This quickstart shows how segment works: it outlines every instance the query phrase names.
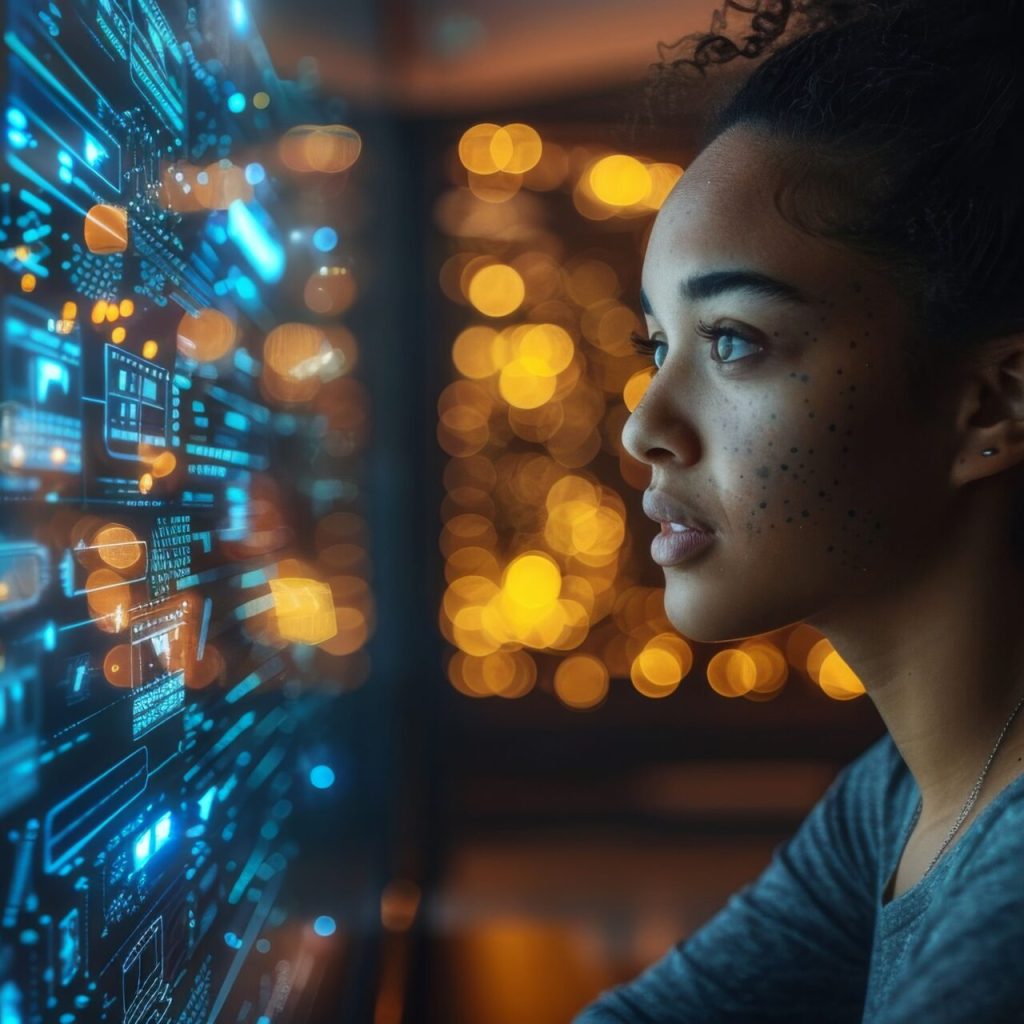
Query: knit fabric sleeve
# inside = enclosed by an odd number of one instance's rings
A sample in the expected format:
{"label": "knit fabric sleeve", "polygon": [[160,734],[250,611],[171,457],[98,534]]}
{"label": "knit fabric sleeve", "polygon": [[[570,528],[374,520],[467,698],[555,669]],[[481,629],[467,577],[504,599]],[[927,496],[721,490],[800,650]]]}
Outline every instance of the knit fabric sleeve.
{"label": "knit fabric sleeve", "polygon": [[759,877],[732,896],[721,911],[693,935],[680,942],[634,980],[604,992],[575,1018],[572,1024],[737,1024],[743,1022],[861,1024],[876,910],[879,848],[883,834],[882,804],[892,773],[894,747],[885,736],[843,769],[795,833],[773,851],[771,861]]}

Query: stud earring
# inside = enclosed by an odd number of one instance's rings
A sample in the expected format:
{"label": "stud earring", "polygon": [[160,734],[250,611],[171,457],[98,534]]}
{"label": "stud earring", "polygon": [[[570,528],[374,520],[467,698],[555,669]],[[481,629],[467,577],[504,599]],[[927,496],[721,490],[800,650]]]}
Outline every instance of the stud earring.
{"label": "stud earring", "polygon": [[990,456],[997,453],[998,449],[994,448],[987,448],[980,453],[984,456]]}

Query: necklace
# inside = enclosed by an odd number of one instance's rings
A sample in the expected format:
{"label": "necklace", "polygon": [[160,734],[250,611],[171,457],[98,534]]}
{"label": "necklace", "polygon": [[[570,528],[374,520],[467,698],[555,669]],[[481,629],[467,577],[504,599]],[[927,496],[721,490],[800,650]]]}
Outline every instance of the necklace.
{"label": "necklace", "polygon": [[[1009,727],[1024,704],[1023,695],[1011,713],[1000,734],[975,784],[956,821],[922,877],[926,876],[933,868],[970,812],[978,797],[984,780]],[[918,820],[921,812],[923,800],[919,799],[916,811],[908,833],[908,838]]]}

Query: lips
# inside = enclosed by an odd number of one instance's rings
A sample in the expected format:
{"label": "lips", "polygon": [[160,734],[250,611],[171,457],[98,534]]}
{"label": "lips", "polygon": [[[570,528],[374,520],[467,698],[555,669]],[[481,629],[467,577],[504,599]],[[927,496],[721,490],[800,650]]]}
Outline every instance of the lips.
{"label": "lips", "polygon": [[645,514],[653,520],[663,524],[663,532],[665,529],[664,524],[678,524],[700,532],[713,533],[713,529],[683,504],[661,491],[646,491],[643,498],[643,509]]}

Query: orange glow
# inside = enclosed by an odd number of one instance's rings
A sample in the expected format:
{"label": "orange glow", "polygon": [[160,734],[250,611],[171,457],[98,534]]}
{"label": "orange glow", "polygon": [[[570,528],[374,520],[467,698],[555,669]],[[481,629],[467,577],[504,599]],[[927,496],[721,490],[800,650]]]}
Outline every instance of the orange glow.
{"label": "orange glow", "polygon": [[297,380],[304,379],[309,375],[303,372],[306,362],[321,354],[327,344],[323,331],[318,327],[312,325],[299,323],[285,323],[274,328],[265,338],[263,352],[265,363],[276,373],[283,377],[293,377]]}
{"label": "orange glow", "polygon": [[122,632],[128,626],[128,613],[131,606],[131,591],[120,575],[111,569],[101,568],[90,573],[86,580],[87,603],[90,615],[96,626],[105,632],[114,633]]}
{"label": "orange glow", "polygon": [[707,679],[712,688],[722,696],[731,698],[743,696],[752,690],[757,680],[757,665],[749,654],[739,649],[731,648],[719,652],[712,657],[707,666]]}
{"label": "orange glow", "polygon": [[134,303],[131,299],[125,298],[120,301],[118,305],[120,316],[127,318],[130,318],[134,313],[135,308]]}
{"label": "orange glow", "polygon": [[324,173],[339,173],[348,169],[355,163],[361,153],[361,139],[358,133],[350,127],[341,124],[321,125],[306,124],[297,126],[289,130],[281,140],[279,151],[283,163],[291,170],[301,173],[319,172]]}
{"label": "orange glow", "polygon": [[223,656],[214,644],[207,641],[202,659],[195,659],[191,664],[186,666],[185,683],[189,689],[202,689],[214,682],[225,671],[225,664]]}
{"label": "orange glow", "polygon": [[522,278],[511,266],[504,264],[494,264],[480,268],[472,277],[468,286],[468,297],[473,306],[485,315],[497,318],[507,316],[519,308],[525,296],[525,288]]}
{"label": "orange glow", "polygon": [[510,599],[525,608],[541,608],[551,604],[558,598],[561,588],[561,574],[557,564],[547,555],[535,551],[520,556],[513,560],[505,572],[503,583],[503,589]]}
{"label": "orange glow", "polygon": [[465,131],[460,139],[458,146],[459,159],[467,170],[483,175],[492,174],[502,169],[512,157],[514,148],[511,136],[498,125],[491,123],[481,123],[473,126]]}
{"label": "orange glow", "polygon": [[386,885],[381,894],[381,922],[386,929],[393,931],[406,931],[411,927],[418,909],[421,895],[419,887],[413,882],[405,879],[396,879]]}
{"label": "orange glow", "polygon": [[100,529],[93,537],[92,544],[96,547],[98,556],[111,568],[121,571],[129,570],[138,564],[143,557],[145,549],[133,531],[123,525],[112,523]]}
{"label": "orange glow", "polygon": [[824,692],[834,700],[850,700],[864,695],[866,691],[862,682],[834,649],[824,657],[820,665],[818,682]]}
{"label": "orange glow", "polygon": [[199,204],[206,209],[224,210],[233,202],[237,200],[248,202],[253,198],[253,186],[246,180],[244,169],[227,159],[222,159],[208,165],[202,170],[196,173],[194,181],[194,195]]}
{"label": "orange glow", "polygon": [[143,473],[139,480],[138,487],[140,493],[144,495],[149,493],[152,489],[154,480],[152,474],[148,473]]}
{"label": "orange glow", "polygon": [[20,287],[23,292],[30,293],[35,290],[37,282],[36,276],[31,273],[24,273],[20,280]]}
{"label": "orange glow", "polygon": [[237,330],[233,321],[226,315],[218,310],[209,307],[200,310],[197,315],[185,313],[179,322],[176,337],[177,348],[182,355],[203,363],[216,361],[226,355],[234,348],[237,338]]}
{"label": "orange glow", "polygon": [[286,577],[269,580],[277,627],[283,639],[291,642],[307,644],[320,644],[338,634],[338,627],[331,590],[325,583],[311,579]]}
{"label": "orange glow", "polygon": [[127,209],[107,204],[96,204],[88,210],[84,224],[84,240],[89,251],[95,254],[105,255],[126,251],[128,244],[128,226]]}
{"label": "orange glow", "polygon": [[638,692],[650,698],[658,699],[668,696],[675,691],[692,666],[693,660],[692,652],[686,641],[676,634],[665,632],[652,637],[632,661],[630,672],[631,681]]}
{"label": "orange glow", "polygon": [[629,378],[623,391],[623,399],[628,411],[633,412],[639,404],[653,378],[652,369],[645,369],[635,373]]}
{"label": "orange glow", "polygon": [[452,358],[456,367],[465,377],[473,379],[482,379],[492,375],[498,369],[492,357],[491,347],[497,333],[493,328],[479,325],[466,328],[456,337],[452,350]]}
{"label": "orange glow", "polygon": [[111,334],[111,339],[115,344],[119,344],[123,343],[126,337],[126,329],[122,326],[114,328]]}
{"label": "orange glow", "polygon": [[355,302],[357,290],[353,275],[348,272],[347,268],[334,266],[324,266],[313,272],[306,281],[303,296],[306,306],[314,312],[325,315],[336,315],[346,311]]}
{"label": "orange glow", "polygon": [[512,406],[519,409],[537,409],[551,400],[555,393],[558,384],[552,376],[538,376],[530,370],[528,366],[519,359],[515,359],[502,367],[499,379],[499,393]]}
{"label": "orange glow", "polygon": [[566,706],[578,710],[588,710],[596,707],[604,701],[609,691],[609,677],[607,668],[598,658],[587,654],[579,654],[567,657],[558,666],[555,672],[554,687],[556,695]]}
{"label": "orange glow", "polygon": [[[511,145],[511,153],[500,169],[507,172],[522,174],[531,170],[540,162],[543,152],[543,145],[540,135],[531,126],[521,123],[512,123],[504,126],[503,131]],[[499,145],[503,150],[507,149],[503,141]]]}
{"label": "orange glow", "polygon": [[131,647],[127,644],[119,644],[114,647],[106,654],[103,664],[104,677],[110,684],[118,687],[131,688]]}
{"label": "orange glow", "polygon": [[171,474],[175,469],[177,464],[176,457],[169,451],[163,451],[155,458],[150,467],[152,475],[156,478],[162,478]]}
{"label": "orange glow", "polygon": [[789,669],[784,655],[776,645],[763,639],[751,639],[741,643],[739,647],[754,660],[757,675],[754,687],[745,696],[750,699],[758,700],[777,696],[788,679]]}
{"label": "orange glow", "polygon": [[334,610],[336,626],[335,635],[319,642],[321,649],[332,655],[339,656],[352,654],[364,646],[369,636],[369,622],[361,609],[349,606],[336,606]]}
{"label": "orange glow", "polygon": [[651,191],[653,183],[649,170],[636,158],[621,154],[615,154],[600,159],[589,170],[589,185],[599,200],[613,207],[626,207],[643,201]]}
{"label": "orange glow", "polygon": [[142,356],[147,359],[151,360],[155,358],[158,353],[158,343],[154,340],[150,339],[143,344],[142,351]]}

